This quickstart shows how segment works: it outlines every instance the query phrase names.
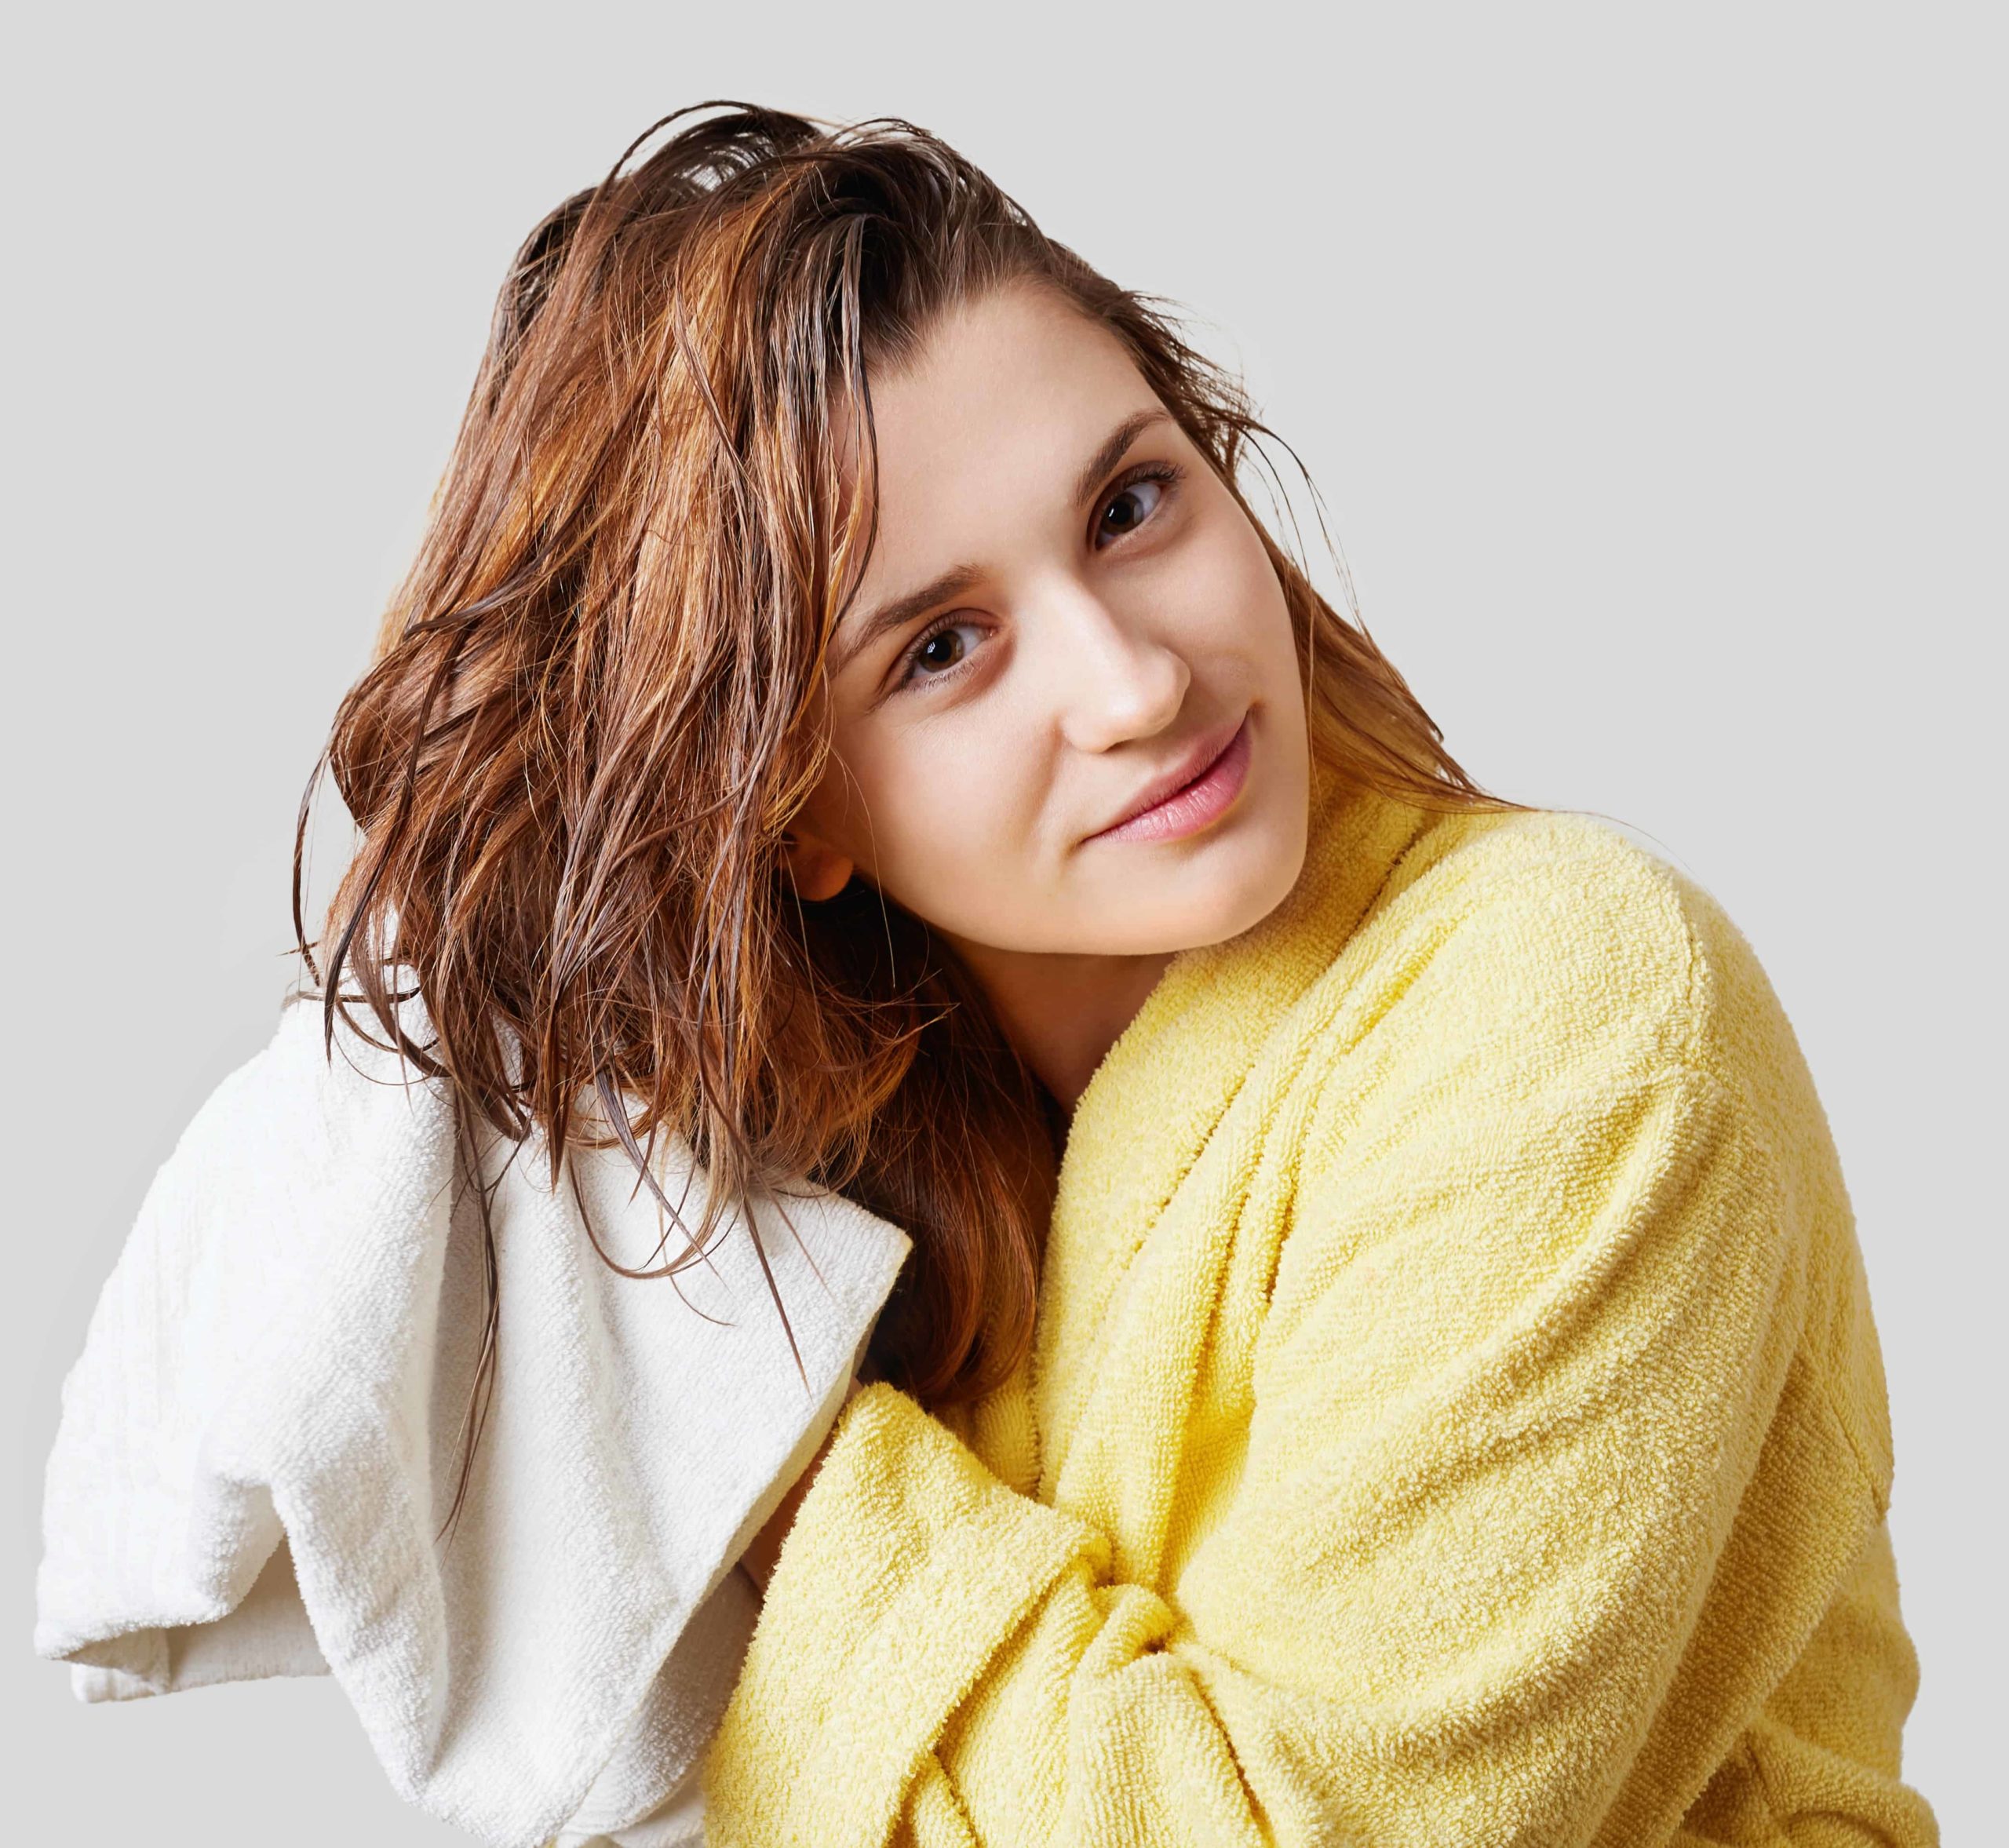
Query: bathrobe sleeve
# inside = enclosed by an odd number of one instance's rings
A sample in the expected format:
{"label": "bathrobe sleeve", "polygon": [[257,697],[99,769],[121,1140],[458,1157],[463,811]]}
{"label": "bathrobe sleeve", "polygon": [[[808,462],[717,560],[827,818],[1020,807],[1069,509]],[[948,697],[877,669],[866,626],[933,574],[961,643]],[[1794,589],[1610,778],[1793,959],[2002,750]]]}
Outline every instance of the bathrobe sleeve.
{"label": "bathrobe sleeve", "polygon": [[[778,1562],[759,1631],[707,1766],[709,1840],[758,1845],[1357,1844],[1362,1848],[1663,1843],[1806,1641],[1880,1515],[1881,1488],[1853,1449],[1835,1386],[1803,1346],[1820,1193],[1789,1168],[1736,1063],[1767,1035],[1711,1037],[1682,1012],[1593,1032],[1603,945],[1545,956],[1555,920],[1535,905],[1467,920],[1390,984],[1380,1017],[1318,1045],[1327,1070],[1256,1354],[1245,1451],[1218,1467],[1231,1489],[1163,1593],[1116,1573],[1108,1535],[1001,1482],[945,1424],[883,1383],[851,1403]],[[1892,1822],[1892,1841],[1933,1840],[1913,1809]]]}

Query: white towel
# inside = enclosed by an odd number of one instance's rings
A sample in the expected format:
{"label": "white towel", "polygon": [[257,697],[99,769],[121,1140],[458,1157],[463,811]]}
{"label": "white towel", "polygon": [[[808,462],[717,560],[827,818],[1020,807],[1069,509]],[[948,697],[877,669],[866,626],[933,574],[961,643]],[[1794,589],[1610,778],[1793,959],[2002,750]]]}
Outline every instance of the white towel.
{"label": "white towel", "polygon": [[[479,1219],[445,1089],[344,1030],[327,1063],[318,1003],[289,1005],[269,1045],[221,1083],[155,1177],[66,1377],[46,1484],[35,1651],[68,1663],[78,1699],[122,1699],[262,1675],[333,1672],[396,1789],[413,1804],[501,1848],[574,1844],[662,1810],[630,1839],[653,1844],[697,1839],[696,1773],[749,1640],[758,1599],[735,1562],[826,1434],[910,1243],[902,1230],[830,1191],[802,1183],[753,1216],[801,1354],[799,1372],[743,1219],[728,1215],[702,1261],[672,1278],[624,1278],[601,1262],[568,1187],[549,1188],[544,1143],[484,1135],[479,1166],[491,1198],[500,1307],[492,1396],[456,1533],[435,1544],[458,1478],[461,1421],[478,1354],[484,1257]],[[684,1248],[623,1153],[572,1152],[593,1234],[623,1265],[659,1266]],[[682,1139],[662,1137],[653,1170],[689,1228],[702,1210],[704,1180]],[[417,1001],[405,1018],[420,1044],[427,1037]]]}

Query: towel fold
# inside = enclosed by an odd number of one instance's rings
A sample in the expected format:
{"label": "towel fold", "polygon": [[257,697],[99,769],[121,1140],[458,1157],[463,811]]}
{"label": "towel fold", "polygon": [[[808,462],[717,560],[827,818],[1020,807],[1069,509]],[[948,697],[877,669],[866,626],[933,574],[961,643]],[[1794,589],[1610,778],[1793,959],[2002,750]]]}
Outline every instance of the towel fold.
{"label": "towel fold", "polygon": [[[671,1278],[625,1278],[601,1260],[654,1268],[685,1245],[619,1150],[571,1151],[576,1186],[550,1189],[542,1139],[459,1138],[447,1089],[344,1027],[327,1060],[319,1005],[296,1001],[265,1048],[216,1088],[154,1178],[67,1376],[46,1482],[35,1651],[70,1664],[75,1696],[92,1702],[271,1675],[331,1672],[350,1700],[393,1787],[416,1806],[501,1848],[573,1843],[622,1828],[687,1789],[735,1679],[759,1605],[736,1560],[822,1441],[910,1245],[901,1229],[807,1182],[723,1222],[704,1259]],[[491,1389],[457,1529],[435,1540],[453,1500],[482,1332],[483,1240],[471,1163],[490,1197],[499,1310]],[[663,1136],[651,1168],[687,1227],[702,1215],[705,1179],[682,1139]],[[695,1839],[696,1812],[677,1802],[647,1825],[649,1841]],[[800,1369],[764,1274],[763,1254],[791,1326]],[[405,1021],[417,1044],[430,1037],[416,999]]]}

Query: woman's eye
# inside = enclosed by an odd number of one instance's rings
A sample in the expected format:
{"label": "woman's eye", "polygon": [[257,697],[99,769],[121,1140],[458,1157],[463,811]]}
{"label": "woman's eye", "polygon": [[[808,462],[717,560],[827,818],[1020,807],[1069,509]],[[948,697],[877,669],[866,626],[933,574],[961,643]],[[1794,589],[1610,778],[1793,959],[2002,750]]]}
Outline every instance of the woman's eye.
{"label": "woman's eye", "polygon": [[1176,465],[1163,465],[1143,468],[1103,499],[1098,538],[1105,532],[1119,539],[1150,519],[1182,472]]}
{"label": "woman's eye", "polygon": [[901,684],[905,685],[918,680],[941,680],[947,677],[961,667],[972,651],[962,646],[957,638],[959,631],[976,629],[977,624],[969,621],[949,621],[932,630],[911,648],[906,658]]}

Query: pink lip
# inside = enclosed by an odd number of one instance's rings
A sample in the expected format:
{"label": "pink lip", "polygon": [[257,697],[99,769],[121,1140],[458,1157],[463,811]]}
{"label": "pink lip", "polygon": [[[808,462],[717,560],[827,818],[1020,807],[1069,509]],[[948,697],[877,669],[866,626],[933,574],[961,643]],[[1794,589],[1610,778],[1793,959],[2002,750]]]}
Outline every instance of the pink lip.
{"label": "pink lip", "polygon": [[1251,755],[1246,712],[1230,736],[1205,740],[1191,760],[1151,787],[1141,803],[1118,823],[1088,838],[1098,840],[1162,840],[1183,837],[1207,827],[1235,801],[1245,780]]}

